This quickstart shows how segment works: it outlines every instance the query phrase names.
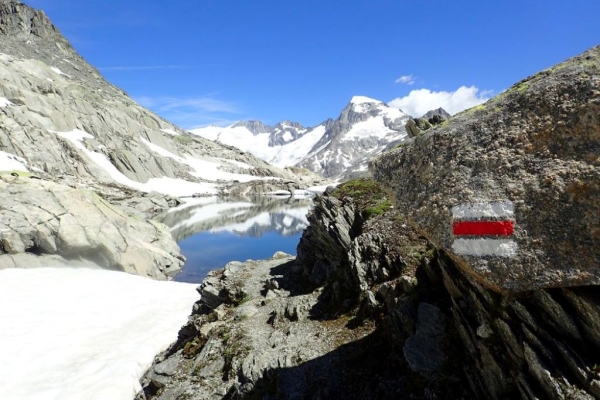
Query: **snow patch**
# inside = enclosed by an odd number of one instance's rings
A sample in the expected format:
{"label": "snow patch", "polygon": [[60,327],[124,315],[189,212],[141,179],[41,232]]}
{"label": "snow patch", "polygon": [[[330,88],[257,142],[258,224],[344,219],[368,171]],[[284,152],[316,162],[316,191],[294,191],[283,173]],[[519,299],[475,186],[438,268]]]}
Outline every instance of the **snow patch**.
{"label": "snow patch", "polygon": [[380,139],[385,138],[388,134],[393,133],[398,136],[399,132],[392,130],[385,126],[384,122],[382,117],[378,116],[376,117],[372,117],[364,121],[359,122],[353,125],[350,131],[343,136],[342,141],[346,141],[374,137]]}
{"label": "snow patch", "polygon": [[14,104],[7,99],[3,97],[0,97],[0,108],[2,108],[6,107],[10,105],[12,105]]}
{"label": "snow patch", "polygon": [[293,140],[293,138],[292,134],[288,131],[287,131],[282,135],[282,139],[286,142],[290,142],[289,141]]}
{"label": "snow patch", "polygon": [[194,158],[190,156],[182,157],[175,154],[161,147],[142,138],[139,139],[148,146],[150,150],[164,157],[171,158],[180,163],[188,165],[195,171],[190,174],[199,178],[213,181],[218,180],[223,180],[230,181],[237,180],[241,182],[247,182],[253,180],[268,179],[270,178],[259,177],[248,175],[238,174],[226,172],[219,169],[222,165],[211,161]]}
{"label": "snow patch", "polygon": [[143,192],[149,192],[153,191],[177,197],[184,196],[190,196],[197,193],[212,194],[217,194],[216,185],[211,183],[198,183],[177,179],[164,177],[160,178],[151,178],[145,183],[141,183],[130,179],[120,172],[110,161],[107,157],[103,154],[88,150],[81,142],[85,139],[90,139],[94,137],[86,132],[76,129],[69,132],[52,132],[69,141],[92,161],[101,168],[116,182]]}
{"label": "snow patch", "polygon": [[168,129],[169,128],[165,129],[161,129],[161,131],[167,134],[174,136],[178,136],[179,134],[179,133],[172,129]]}
{"label": "snow patch", "polygon": [[353,96],[350,103],[355,104],[374,103],[378,104],[381,103],[382,103],[382,101],[363,96]]}
{"label": "snow patch", "polygon": [[27,161],[23,158],[6,152],[0,151],[0,171],[18,171],[27,172],[29,171],[27,167]]}
{"label": "snow patch", "polygon": [[69,77],[67,78],[71,78],[71,76],[61,71],[59,68],[55,67],[50,67],[51,70],[56,73],[60,75],[63,75]]}
{"label": "snow patch", "polygon": [[0,269],[0,318],[2,325],[0,332],[0,352],[2,359],[0,366],[0,383],[2,400],[37,400],[42,399],[65,400],[131,400],[140,389],[139,379],[151,364],[155,355],[167,348],[177,335],[178,330],[186,322],[194,302],[198,299],[196,284],[158,281],[122,272],[82,268],[40,268],[36,269]]}

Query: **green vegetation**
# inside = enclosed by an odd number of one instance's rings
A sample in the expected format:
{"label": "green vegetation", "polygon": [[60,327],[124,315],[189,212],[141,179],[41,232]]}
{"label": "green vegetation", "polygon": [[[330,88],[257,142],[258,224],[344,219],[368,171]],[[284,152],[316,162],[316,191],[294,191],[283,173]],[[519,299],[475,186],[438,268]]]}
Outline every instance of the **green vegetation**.
{"label": "green vegetation", "polygon": [[376,215],[381,215],[391,208],[392,206],[391,202],[388,198],[379,202],[375,205],[370,207],[367,207],[364,211],[365,216],[364,214],[365,219],[368,219]]}
{"label": "green vegetation", "polygon": [[481,110],[484,110],[486,108],[485,104],[481,104],[466,110],[469,112],[473,112]]}
{"label": "green vegetation", "polygon": [[377,215],[381,215],[392,207],[391,202],[386,193],[377,182],[371,179],[363,178],[348,181],[338,186],[333,193],[333,195],[343,201],[352,201],[365,220]]}

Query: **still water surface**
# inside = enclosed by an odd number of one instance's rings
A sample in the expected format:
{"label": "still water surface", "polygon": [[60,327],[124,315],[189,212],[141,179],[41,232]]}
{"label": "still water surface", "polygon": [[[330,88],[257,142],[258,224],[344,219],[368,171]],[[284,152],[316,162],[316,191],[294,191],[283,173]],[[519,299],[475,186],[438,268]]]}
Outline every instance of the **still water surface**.
{"label": "still water surface", "polygon": [[311,199],[283,199],[275,197],[264,197],[239,199],[210,197],[206,198],[189,199],[187,203],[171,210],[158,219],[169,227],[187,260],[182,270],[174,279],[183,282],[200,283],[210,270],[221,268],[230,261],[244,261],[270,258],[277,250],[295,255],[297,246],[303,231],[309,225],[306,216],[312,204]]}

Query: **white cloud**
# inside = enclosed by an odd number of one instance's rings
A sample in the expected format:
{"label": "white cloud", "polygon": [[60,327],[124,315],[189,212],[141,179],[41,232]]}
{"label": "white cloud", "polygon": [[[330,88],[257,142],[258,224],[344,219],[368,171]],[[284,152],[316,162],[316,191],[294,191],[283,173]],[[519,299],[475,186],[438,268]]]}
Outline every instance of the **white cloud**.
{"label": "white cloud", "polygon": [[415,83],[415,77],[412,75],[404,75],[399,78],[395,80],[395,82],[396,84],[401,83],[409,85],[411,85]]}
{"label": "white cloud", "polygon": [[198,97],[185,98],[169,97],[136,97],[135,100],[141,105],[152,110],[172,122],[186,129],[213,124],[223,125],[227,122],[239,119],[231,116],[242,113],[234,103],[220,100],[207,96],[200,96]]}
{"label": "white cloud", "polygon": [[492,91],[481,91],[475,86],[466,87],[462,86],[453,92],[441,91],[437,92],[426,89],[422,89],[412,90],[407,96],[394,99],[388,103],[390,106],[402,109],[406,113],[415,117],[419,117],[431,110],[441,107],[451,114],[454,114],[482,103],[488,100]]}

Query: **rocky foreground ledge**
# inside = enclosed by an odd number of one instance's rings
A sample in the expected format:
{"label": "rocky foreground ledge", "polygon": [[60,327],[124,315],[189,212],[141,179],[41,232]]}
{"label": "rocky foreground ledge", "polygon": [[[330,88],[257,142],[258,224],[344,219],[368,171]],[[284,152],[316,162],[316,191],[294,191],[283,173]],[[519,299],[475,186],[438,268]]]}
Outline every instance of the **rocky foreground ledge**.
{"label": "rocky foreground ledge", "polygon": [[600,397],[600,308],[596,286],[528,291],[518,295],[502,295],[484,287],[463,272],[446,252],[437,248],[405,223],[404,216],[391,206],[388,198],[373,182],[357,181],[316,199],[314,209],[309,216],[310,225],[299,244],[297,259],[278,253],[271,260],[233,263],[209,276],[199,289],[201,298],[175,344],[158,358],[143,380],[143,390],[136,399],[444,399],[448,398],[531,399],[590,399]]}

